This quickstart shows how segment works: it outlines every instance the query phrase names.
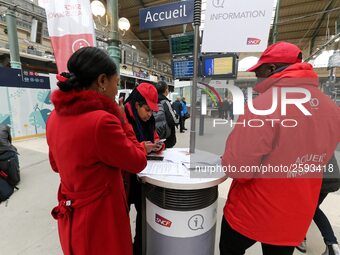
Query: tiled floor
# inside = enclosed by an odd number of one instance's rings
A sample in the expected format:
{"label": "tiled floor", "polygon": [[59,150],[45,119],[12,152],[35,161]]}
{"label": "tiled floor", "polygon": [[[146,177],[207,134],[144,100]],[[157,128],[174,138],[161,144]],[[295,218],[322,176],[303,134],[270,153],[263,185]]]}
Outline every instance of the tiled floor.
{"label": "tiled floor", "polygon": [[[57,255],[62,254],[59,244],[56,221],[52,219],[50,212],[56,203],[56,195],[59,179],[58,175],[51,171],[48,160],[47,153],[48,148],[44,137],[30,140],[14,142],[20,153],[21,171],[22,181],[20,184],[20,190],[14,194],[7,205],[3,203],[0,207],[0,255]],[[340,237],[340,193],[338,192],[329,195],[322,206],[333,225],[337,236]],[[319,255],[325,250],[322,239],[313,222],[307,236],[308,240],[308,255]],[[211,130],[207,125],[206,130],[206,136],[197,138],[197,148],[209,146],[217,153],[223,153],[225,139],[220,139],[216,142],[211,134]],[[222,213],[230,183],[228,179],[226,182],[219,186],[218,213],[218,218],[216,238],[216,250],[215,254],[218,254],[217,244],[219,239],[220,224]],[[189,131],[183,134],[178,133],[176,147],[188,147],[189,143]],[[258,244],[248,250],[247,255],[261,255],[261,250]],[[131,210],[131,217],[132,225],[135,215],[134,210]],[[340,158],[340,153],[336,153],[339,160]],[[294,254],[300,254],[297,250]]]}

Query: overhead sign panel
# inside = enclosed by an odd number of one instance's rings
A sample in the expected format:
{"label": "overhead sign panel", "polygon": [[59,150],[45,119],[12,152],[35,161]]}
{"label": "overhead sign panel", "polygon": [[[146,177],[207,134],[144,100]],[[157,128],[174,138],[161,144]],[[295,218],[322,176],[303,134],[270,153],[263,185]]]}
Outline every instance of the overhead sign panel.
{"label": "overhead sign panel", "polygon": [[267,0],[247,1],[246,5],[244,1],[234,0],[212,0],[207,2],[207,8],[205,18],[205,23],[203,37],[202,52],[209,52],[213,53],[224,52],[262,52],[267,46],[268,39],[273,10],[274,0]]}
{"label": "overhead sign panel", "polygon": [[37,73],[30,71],[25,71],[20,69],[4,68],[0,67],[0,87],[10,87],[21,88],[44,89],[50,89],[50,81],[48,76],[43,76]]}
{"label": "overhead sign panel", "polygon": [[184,2],[179,2],[167,4],[162,5],[148,8],[141,9],[139,10],[140,26],[140,30],[143,30],[156,28],[184,24],[193,22],[194,1],[182,1]]}
{"label": "overhead sign panel", "polygon": [[173,78],[176,79],[189,79],[193,77],[194,69],[194,62],[193,58],[189,57],[185,57],[183,58],[173,59],[172,62],[172,68]]}
{"label": "overhead sign panel", "polygon": [[194,34],[192,33],[185,33],[187,34],[182,34],[172,35],[170,38],[170,51],[172,55],[180,55],[185,54],[192,55],[194,50]]}

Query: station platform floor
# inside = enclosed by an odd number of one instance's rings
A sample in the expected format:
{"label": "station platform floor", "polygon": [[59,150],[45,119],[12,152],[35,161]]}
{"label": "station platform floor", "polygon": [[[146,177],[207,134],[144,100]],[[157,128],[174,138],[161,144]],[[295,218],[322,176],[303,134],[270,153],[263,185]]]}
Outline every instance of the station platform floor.
{"label": "station platform floor", "polygon": [[[62,254],[58,237],[57,222],[52,218],[50,213],[52,208],[56,205],[56,197],[59,181],[58,175],[51,170],[48,160],[48,149],[45,137],[13,142],[20,152],[21,174],[21,182],[19,186],[20,190],[15,192],[7,203],[0,204],[0,255],[58,255]],[[329,195],[322,205],[322,208],[329,218],[334,228],[335,233],[340,239],[340,191]],[[320,255],[325,249],[322,238],[314,223],[313,222],[307,235],[308,255]],[[218,217],[215,247],[215,254],[219,255],[218,246],[222,213],[231,181],[228,180],[219,186],[218,211]],[[184,133],[177,132],[177,147],[181,148],[189,146],[189,130]],[[247,251],[246,255],[258,255],[262,254],[260,245],[256,244]],[[131,223],[134,224],[135,210],[131,210]],[[198,146],[205,143],[204,139],[197,141]],[[340,161],[340,152],[336,152],[336,156]],[[296,250],[294,255],[303,254]],[[219,154],[223,153],[221,143]],[[209,127],[206,131],[209,140]]]}

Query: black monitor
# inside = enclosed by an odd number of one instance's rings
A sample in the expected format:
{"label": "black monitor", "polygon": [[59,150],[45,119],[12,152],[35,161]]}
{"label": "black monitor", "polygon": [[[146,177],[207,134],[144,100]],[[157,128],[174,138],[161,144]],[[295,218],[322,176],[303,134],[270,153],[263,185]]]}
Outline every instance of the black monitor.
{"label": "black monitor", "polygon": [[230,53],[226,54],[204,55],[201,58],[201,66],[200,70],[201,76],[208,78],[229,79],[236,79],[237,77],[237,55],[234,53]]}
{"label": "black monitor", "polygon": [[171,55],[175,56],[182,55],[193,55],[194,47],[194,35],[193,31],[188,33],[172,35],[170,37],[170,51]]}

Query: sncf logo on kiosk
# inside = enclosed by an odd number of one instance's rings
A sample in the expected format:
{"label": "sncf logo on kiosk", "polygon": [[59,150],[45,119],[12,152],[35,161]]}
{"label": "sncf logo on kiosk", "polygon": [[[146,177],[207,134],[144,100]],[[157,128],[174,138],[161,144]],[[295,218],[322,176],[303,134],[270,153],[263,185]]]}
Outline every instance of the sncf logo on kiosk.
{"label": "sncf logo on kiosk", "polygon": [[259,45],[261,41],[260,39],[256,38],[247,38],[247,45]]}
{"label": "sncf logo on kiosk", "polygon": [[170,220],[168,220],[165,218],[157,214],[155,214],[155,222],[158,224],[162,225],[162,226],[170,228],[172,223]]}

